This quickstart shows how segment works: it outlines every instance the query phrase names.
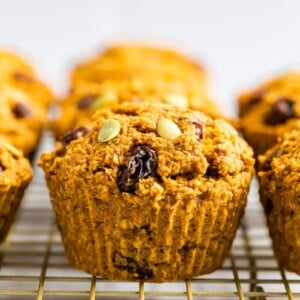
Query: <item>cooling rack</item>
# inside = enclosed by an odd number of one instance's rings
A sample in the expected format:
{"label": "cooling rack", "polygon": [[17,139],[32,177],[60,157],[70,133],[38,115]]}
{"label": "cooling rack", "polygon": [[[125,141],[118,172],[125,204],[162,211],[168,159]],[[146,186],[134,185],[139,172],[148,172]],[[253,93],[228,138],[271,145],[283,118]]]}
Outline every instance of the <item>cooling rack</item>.
{"label": "cooling rack", "polygon": [[[233,244],[232,250],[223,267],[214,273],[182,282],[159,284],[143,283],[113,282],[99,277],[95,278],[70,266],[65,256],[58,232],[57,232],[42,172],[39,168],[35,167],[35,177],[26,195],[10,233],[0,250],[0,299],[11,300],[26,299],[70,299],[140,299],[166,299],[243,299],[258,300],[281,299],[300,299],[300,277],[282,270],[277,264],[273,254],[264,219],[258,201],[256,184],[253,182],[245,216]],[[39,152],[52,146],[50,134],[45,133],[40,149],[36,156],[39,157]]]}

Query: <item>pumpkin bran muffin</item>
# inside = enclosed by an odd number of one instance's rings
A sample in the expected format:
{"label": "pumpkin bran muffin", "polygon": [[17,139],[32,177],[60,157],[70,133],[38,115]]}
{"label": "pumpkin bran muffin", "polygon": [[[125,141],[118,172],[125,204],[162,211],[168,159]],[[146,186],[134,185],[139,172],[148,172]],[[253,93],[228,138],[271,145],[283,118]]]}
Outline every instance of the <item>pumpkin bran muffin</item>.
{"label": "pumpkin bran muffin", "polygon": [[49,88],[42,82],[36,76],[32,66],[21,57],[11,52],[0,50],[0,85],[11,86],[19,90],[29,94],[38,102],[42,102],[45,106],[49,106],[53,99],[53,95]]}
{"label": "pumpkin bran muffin", "polygon": [[6,137],[9,142],[21,151],[29,158],[36,148],[40,137],[41,132],[46,121],[47,113],[47,109],[41,103],[35,103],[30,95],[12,87],[0,84],[0,103],[1,107],[0,114],[0,134]]}
{"label": "pumpkin bran muffin", "polygon": [[261,202],[264,207],[270,234],[273,241],[273,246],[275,254],[280,264],[288,270],[300,274],[300,234],[299,230],[300,224],[300,134],[300,122],[297,130],[287,133],[279,140],[277,144],[263,155],[259,157],[259,166],[260,170],[258,174],[260,186],[260,192]]}
{"label": "pumpkin bran muffin", "polygon": [[0,81],[4,80],[8,77],[14,72],[21,72],[32,75],[33,73],[33,69],[24,59],[17,55],[9,51],[4,50],[0,50],[0,71],[1,69],[0,76]]}
{"label": "pumpkin bran muffin", "polygon": [[85,83],[99,83],[106,79],[120,80],[125,79],[133,79],[150,78],[153,82],[156,78],[160,81],[169,82],[183,82],[187,85],[192,87],[203,95],[207,95],[207,82],[206,73],[203,67],[178,52],[170,49],[136,44],[120,44],[108,48],[102,52],[96,57],[85,62],[75,68],[72,74],[71,85],[75,87]]}
{"label": "pumpkin bran muffin", "polygon": [[300,117],[300,73],[292,72],[273,79],[257,88],[252,91],[241,94],[239,98],[239,104],[240,128],[245,138],[253,148],[256,155],[263,154],[276,143],[278,137],[282,136],[286,132],[291,131],[296,125]]}
{"label": "pumpkin bran muffin", "polygon": [[145,103],[124,103],[109,109],[102,109],[95,114],[90,128],[80,127],[61,138],[55,151],[43,154],[39,164],[44,170],[57,222],[68,257],[74,266],[93,275],[100,275],[113,280],[143,280],[156,282],[173,281],[184,279],[211,272],[220,267],[228,253],[244,210],[254,163],[251,148],[240,138],[235,130],[223,120],[213,119],[199,112],[177,108],[168,105]]}
{"label": "pumpkin bran muffin", "polygon": [[19,206],[25,190],[29,183],[32,177],[32,171],[29,162],[23,157],[21,153],[12,146],[6,142],[4,137],[0,137],[0,213],[0,242],[3,242],[12,223],[15,215]]}
{"label": "pumpkin bran muffin", "polygon": [[7,140],[21,151],[28,157],[31,157],[38,143],[42,129],[47,120],[47,113],[48,107],[52,101],[53,97],[52,93],[47,86],[36,78],[32,67],[20,57],[12,53],[0,51],[0,107],[0,134],[5,136]]}

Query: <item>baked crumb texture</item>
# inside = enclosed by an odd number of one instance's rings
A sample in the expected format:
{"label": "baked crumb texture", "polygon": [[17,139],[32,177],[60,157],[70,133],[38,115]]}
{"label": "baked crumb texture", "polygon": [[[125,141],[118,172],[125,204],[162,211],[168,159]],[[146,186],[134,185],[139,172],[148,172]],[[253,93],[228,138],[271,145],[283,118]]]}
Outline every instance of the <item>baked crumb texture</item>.
{"label": "baked crumb texture", "polygon": [[0,114],[0,135],[2,135],[13,145],[21,151],[28,157],[31,157],[37,146],[43,126],[46,123],[48,106],[52,102],[53,96],[49,88],[37,78],[31,66],[20,57],[12,53],[0,50],[0,101],[1,105]]}
{"label": "baked crumb texture", "polygon": [[241,130],[245,138],[253,148],[256,155],[263,154],[276,143],[278,137],[298,127],[300,115],[300,73],[295,72],[291,72],[275,78],[263,84],[254,90],[241,94],[238,100],[239,109],[240,125]]}
{"label": "baked crumb texture", "polygon": [[126,103],[96,112],[89,127],[81,127],[68,133],[58,143],[55,151],[43,154],[39,165],[44,169],[52,203],[67,254],[73,265],[93,275],[100,275],[113,280],[141,280],[159,282],[180,280],[211,272],[220,267],[227,256],[244,210],[254,163],[252,150],[230,125],[223,120],[213,119],[199,112],[156,103],[146,103],[142,104],[136,103]]}
{"label": "baked crumb texture", "polygon": [[264,155],[259,157],[259,167],[260,171],[258,172],[260,187],[260,192],[261,202],[264,208],[271,237],[273,241],[273,245],[274,251],[280,264],[288,270],[300,274],[300,177],[300,126],[299,129],[286,134],[279,140],[277,144]]}
{"label": "baked crumb texture", "polygon": [[30,165],[27,159],[24,158],[20,152],[9,144],[1,136],[0,141],[0,242],[3,242],[12,223],[24,193],[25,188],[27,187],[32,177],[32,173]]}
{"label": "baked crumb texture", "polygon": [[189,58],[173,50],[148,46],[123,44],[110,47],[95,57],[77,66],[73,71],[71,78],[71,87],[70,92],[60,103],[60,114],[56,120],[50,124],[57,139],[68,131],[90,122],[93,114],[96,110],[111,107],[124,101],[142,103],[146,102],[165,103],[179,107],[196,109],[214,117],[221,117],[222,113],[209,95],[206,70]]}

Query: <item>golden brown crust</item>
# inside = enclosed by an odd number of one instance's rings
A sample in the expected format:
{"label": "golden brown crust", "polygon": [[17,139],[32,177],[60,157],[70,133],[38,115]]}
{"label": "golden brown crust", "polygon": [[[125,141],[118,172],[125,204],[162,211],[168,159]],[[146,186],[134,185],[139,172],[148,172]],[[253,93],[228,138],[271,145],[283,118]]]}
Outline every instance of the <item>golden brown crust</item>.
{"label": "golden brown crust", "polygon": [[1,211],[0,220],[0,243],[4,240],[10,227],[12,223],[17,210],[20,204],[25,189],[28,185],[32,177],[32,173],[30,165],[28,161],[23,157],[21,153],[12,146],[5,141],[5,138],[1,137],[0,140],[0,213]]}
{"label": "golden brown crust", "polygon": [[11,52],[0,50],[0,84],[13,86],[18,89],[29,94],[38,102],[42,102],[47,107],[53,100],[53,95],[49,88],[42,82],[37,78],[31,65],[19,56]]}
{"label": "golden brown crust", "polygon": [[47,108],[43,105],[32,100],[32,96],[11,86],[4,85],[0,86],[0,97],[1,105],[0,116],[1,120],[0,125],[0,133],[6,137],[9,142],[22,151],[25,155],[29,155],[34,151],[37,146],[42,129],[47,117]]}
{"label": "golden brown crust", "polygon": [[5,136],[7,140],[20,150],[27,156],[31,156],[37,146],[40,137],[41,131],[47,119],[47,113],[48,107],[52,101],[53,97],[52,93],[47,86],[36,78],[31,66],[21,58],[10,52],[0,51],[0,101],[1,105],[0,114],[0,134]]}
{"label": "golden brown crust", "polygon": [[239,103],[240,128],[245,138],[253,148],[256,155],[262,154],[276,143],[278,137],[282,136],[286,132],[288,132],[295,128],[300,117],[300,73],[295,72],[286,74],[269,81],[252,91],[241,94],[239,98]]}
{"label": "golden brown crust", "polygon": [[[159,81],[154,82],[148,78],[147,79],[123,80],[116,81],[112,80],[107,80],[99,84],[90,84],[82,85],[67,96],[60,105],[61,112],[58,118],[51,123],[51,127],[57,139],[68,131],[81,125],[87,125],[91,120],[92,114],[98,109],[102,109],[106,107],[110,107],[123,102],[130,102],[141,103],[148,102],[167,103],[178,107],[195,109],[214,117],[221,117],[222,115],[214,102],[209,99],[204,97],[180,82],[171,84],[167,82]],[[100,105],[99,97],[104,100]]]}
{"label": "golden brown crust", "polygon": [[[44,170],[58,224],[66,250],[71,262],[78,268],[95,275],[101,275],[111,279],[161,281],[173,281],[211,272],[221,266],[229,250],[245,206],[246,198],[253,169],[252,151],[231,126],[222,120],[214,120],[198,112],[184,110],[161,104],[145,104],[124,103],[109,110],[103,109],[95,114],[92,130],[83,137],[70,142],[66,147],[59,144],[55,152],[43,154],[40,163]],[[111,119],[120,123],[120,133],[110,141],[103,143],[98,142],[98,133],[104,122]],[[174,140],[163,138],[158,133],[168,136],[171,132],[157,129],[158,121],[162,116],[177,124],[182,134]],[[149,175],[136,181],[136,171],[126,172],[127,167],[143,162],[142,171],[152,169]],[[64,138],[64,143],[71,140]],[[141,155],[139,160],[135,155]]]}
{"label": "golden brown crust", "polygon": [[124,44],[110,47],[94,58],[76,67],[72,74],[72,85],[70,94],[60,104],[61,115],[50,125],[57,139],[67,131],[84,124],[90,123],[90,116],[97,110],[90,100],[92,108],[80,105],[85,98],[98,97],[111,98],[105,105],[97,106],[97,108],[108,107],[123,102],[157,102],[167,103],[184,108],[191,108],[202,112],[214,117],[222,117],[222,113],[208,95],[206,80],[206,74],[203,68],[187,57],[173,50],[142,45],[134,45]]}
{"label": "golden brown crust", "polygon": [[180,81],[186,84],[192,84],[199,89],[206,91],[206,74],[203,67],[181,54],[171,49],[154,47],[154,46],[121,44],[107,48],[106,50],[94,58],[82,64],[75,69],[72,74],[72,85],[77,86],[84,82],[86,83],[99,82],[106,78],[117,80],[122,79],[130,79],[148,77],[153,79],[158,76],[165,81]]}
{"label": "golden brown crust", "polygon": [[4,50],[0,50],[0,69],[1,71],[0,76],[0,80],[3,80],[13,72],[20,71],[18,72],[23,72],[29,74],[33,74],[33,70],[31,66],[23,59],[19,56],[11,52]]}
{"label": "golden brown crust", "polygon": [[260,193],[261,201],[264,207],[270,234],[272,238],[274,250],[280,264],[288,270],[300,274],[300,199],[299,200],[300,191],[300,125],[298,130],[288,133],[282,137],[278,143],[264,155],[259,157],[259,166],[260,170],[258,174],[260,185]]}

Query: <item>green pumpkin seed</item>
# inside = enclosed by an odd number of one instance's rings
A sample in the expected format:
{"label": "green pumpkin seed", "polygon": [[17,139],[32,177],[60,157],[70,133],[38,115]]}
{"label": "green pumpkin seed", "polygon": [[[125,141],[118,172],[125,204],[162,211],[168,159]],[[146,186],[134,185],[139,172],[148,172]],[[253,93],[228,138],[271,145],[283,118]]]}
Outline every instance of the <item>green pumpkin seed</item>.
{"label": "green pumpkin seed", "polygon": [[100,108],[113,101],[116,99],[116,95],[115,93],[111,91],[112,92],[107,92],[106,94],[99,96],[95,99],[91,107],[92,110],[95,111]]}
{"label": "green pumpkin seed", "polygon": [[173,141],[174,140],[182,134],[181,130],[180,129],[177,125],[176,123],[175,123],[171,120],[164,117],[162,117],[158,120],[157,125],[157,131],[160,137]]}
{"label": "green pumpkin seed", "polygon": [[111,119],[109,119],[105,121],[103,125],[99,131],[98,136],[98,141],[102,143],[109,141],[116,137],[119,134],[120,130],[120,124],[118,121]]}

